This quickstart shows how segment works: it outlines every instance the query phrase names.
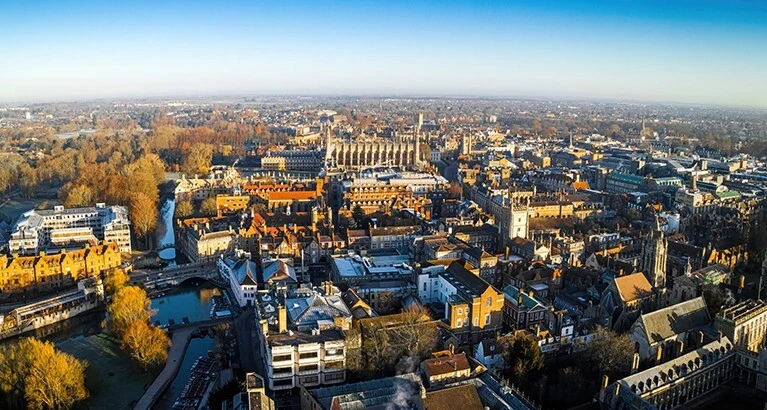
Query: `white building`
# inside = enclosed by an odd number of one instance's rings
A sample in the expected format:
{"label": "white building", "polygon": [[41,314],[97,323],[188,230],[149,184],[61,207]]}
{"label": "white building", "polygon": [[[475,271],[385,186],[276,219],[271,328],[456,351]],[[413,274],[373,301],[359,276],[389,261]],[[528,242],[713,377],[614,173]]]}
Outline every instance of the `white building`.
{"label": "white building", "polygon": [[65,245],[67,241],[74,242],[93,236],[105,242],[116,242],[121,252],[131,253],[131,245],[130,223],[127,206],[108,206],[99,202],[95,207],[73,208],[67,209],[62,206],[55,206],[53,210],[31,210],[24,213],[14,225],[9,244],[9,252],[24,254],[36,254],[47,247]]}
{"label": "white building", "polygon": [[216,262],[220,273],[229,283],[231,289],[240,306],[255,306],[257,300],[256,296],[258,289],[256,272],[257,268],[255,263],[249,259],[244,258],[224,257],[220,257]]}
{"label": "white building", "polygon": [[315,289],[301,288],[289,293],[288,298],[279,298],[273,293],[258,293],[258,309],[260,328],[259,336],[261,353],[266,366],[265,377],[270,390],[286,390],[302,385],[308,387],[343,383],[346,379],[346,343],[344,331],[350,329],[352,314],[341,298],[340,293],[330,282],[326,282],[323,289]]}

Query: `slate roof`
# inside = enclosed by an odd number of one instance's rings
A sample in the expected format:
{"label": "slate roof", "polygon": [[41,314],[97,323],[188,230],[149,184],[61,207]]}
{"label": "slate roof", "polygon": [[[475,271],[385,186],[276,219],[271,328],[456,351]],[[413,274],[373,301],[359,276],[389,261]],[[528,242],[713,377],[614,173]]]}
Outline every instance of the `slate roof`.
{"label": "slate roof", "polygon": [[248,259],[239,259],[232,267],[232,271],[240,285],[257,286],[256,280],[257,270],[256,264],[252,261]]}
{"label": "slate roof", "polygon": [[710,324],[711,320],[703,297],[699,297],[670,306],[647,314],[643,314],[640,318],[648,340],[651,342],[659,342],[667,339],[675,335],[706,326]]}
{"label": "slate roof", "polygon": [[490,286],[487,282],[466,269],[460,261],[452,262],[442,275],[446,279],[452,282],[457,282],[458,286],[456,286],[460,293],[475,297],[484,293],[486,289]]}
{"label": "slate roof", "polygon": [[274,260],[266,263],[263,267],[263,282],[270,282],[283,281],[288,282],[297,283],[295,269],[290,266],[282,260]]}
{"label": "slate roof", "polygon": [[315,397],[322,407],[329,410],[332,404],[343,410],[370,409],[388,409],[390,405],[394,403],[395,397],[407,391],[407,396],[403,404],[404,408],[420,408],[423,403],[412,403],[411,400],[420,401],[423,386],[420,376],[414,372],[396,376],[355,383],[345,384],[309,390],[310,394]]}
{"label": "slate roof", "polygon": [[324,320],[332,320],[337,317],[351,318],[352,314],[349,309],[344,303],[340,296],[336,295],[325,296],[317,293],[314,293],[308,297],[290,298],[286,299],[285,303],[290,322],[298,326],[311,326],[316,325],[317,321]]}

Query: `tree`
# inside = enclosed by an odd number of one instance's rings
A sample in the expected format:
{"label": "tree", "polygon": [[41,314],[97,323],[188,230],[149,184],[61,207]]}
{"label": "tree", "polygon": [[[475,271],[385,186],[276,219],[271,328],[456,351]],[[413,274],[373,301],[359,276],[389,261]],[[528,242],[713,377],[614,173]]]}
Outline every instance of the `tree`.
{"label": "tree", "polygon": [[109,316],[109,320],[110,328],[114,334],[120,337],[125,333],[132,323],[140,321],[146,322],[150,319],[152,312],[150,308],[151,304],[144,290],[134,286],[128,286],[119,290],[114,296],[112,302],[107,309]]}
{"label": "tree", "polygon": [[213,155],[213,148],[210,144],[200,143],[193,144],[183,153],[182,168],[185,172],[192,174],[207,174],[209,173]]}
{"label": "tree", "polygon": [[630,372],[635,350],[634,344],[627,334],[620,334],[600,327],[596,332],[593,340],[587,345],[586,354],[592,365],[599,371],[600,375],[607,375],[611,379],[618,379],[625,376]]}
{"label": "tree", "polygon": [[111,272],[106,274],[105,283],[105,290],[108,295],[114,295],[118,292],[125,287],[129,279],[127,274],[121,269],[116,269]]}
{"label": "tree", "polygon": [[722,288],[717,285],[713,284],[705,284],[703,287],[702,295],[704,298],[709,313],[712,318],[720,311],[727,299],[725,292]]}
{"label": "tree", "polygon": [[202,201],[200,209],[201,213],[208,216],[212,216],[216,215],[218,210],[216,200],[213,196]]}
{"label": "tree", "polygon": [[69,189],[64,200],[64,206],[68,208],[82,207],[87,206],[92,206],[94,202],[94,198],[93,191],[88,186],[82,185],[76,185],[70,189]]}
{"label": "tree", "polygon": [[354,208],[352,212],[352,218],[354,222],[354,228],[360,228],[364,229],[364,225],[363,225],[366,215],[364,211],[358,203]]}
{"label": "tree", "polygon": [[515,335],[501,339],[500,343],[503,349],[503,355],[505,363],[507,377],[516,383],[528,388],[532,387],[527,381],[536,380],[542,375],[544,367],[543,356],[539,346],[534,339],[525,336],[521,334],[513,334]]}
{"label": "tree", "polygon": [[394,345],[397,346],[402,353],[408,356],[422,357],[427,356],[436,344],[438,330],[427,308],[420,306],[416,306],[404,310],[400,315],[401,325],[397,326],[393,336]]}
{"label": "tree", "polygon": [[45,342],[30,338],[25,338],[15,343],[3,346],[0,350],[0,389],[10,397],[9,407],[36,409],[68,409],[73,407],[75,403],[88,397],[84,377],[86,364],[70,355],[57,351],[51,342]]}
{"label": "tree", "polygon": [[395,313],[400,305],[399,299],[395,293],[391,291],[386,291],[378,294],[377,297],[377,302],[378,306],[377,313],[384,315]]}
{"label": "tree", "polygon": [[186,218],[190,216],[194,213],[193,204],[189,201],[183,200],[176,203],[175,207],[174,216],[180,219]]}
{"label": "tree", "polygon": [[121,348],[129,353],[134,360],[146,370],[150,366],[164,363],[167,358],[168,350],[170,346],[170,341],[168,337],[161,329],[150,325],[147,321],[139,320],[131,323],[127,328],[121,338]]}
{"label": "tree", "polygon": [[131,220],[131,223],[134,229],[134,233],[139,237],[144,237],[155,228],[158,218],[158,211],[155,202],[145,195],[141,193],[136,193],[131,199],[129,208]]}

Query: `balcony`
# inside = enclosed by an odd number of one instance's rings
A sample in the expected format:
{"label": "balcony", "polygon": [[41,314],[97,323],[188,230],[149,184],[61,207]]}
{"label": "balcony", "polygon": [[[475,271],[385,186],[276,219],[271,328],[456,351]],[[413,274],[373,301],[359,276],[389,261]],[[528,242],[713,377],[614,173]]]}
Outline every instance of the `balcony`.
{"label": "balcony", "polygon": [[269,372],[272,378],[276,378],[275,379],[279,378],[292,377],[294,374],[294,370],[292,366],[288,367],[276,368],[269,368]]}
{"label": "balcony", "polygon": [[343,370],[345,369],[345,365],[344,361],[340,360],[342,361],[326,362],[324,363],[323,367],[323,371],[326,372],[332,372],[336,371]]}
{"label": "balcony", "polygon": [[288,366],[293,364],[294,362],[292,357],[277,356],[272,358],[271,366],[276,367],[283,367]]}
{"label": "balcony", "polygon": [[303,366],[299,367],[298,375],[302,376],[309,375],[314,375],[319,373],[320,369],[318,365],[313,365],[315,366]]}

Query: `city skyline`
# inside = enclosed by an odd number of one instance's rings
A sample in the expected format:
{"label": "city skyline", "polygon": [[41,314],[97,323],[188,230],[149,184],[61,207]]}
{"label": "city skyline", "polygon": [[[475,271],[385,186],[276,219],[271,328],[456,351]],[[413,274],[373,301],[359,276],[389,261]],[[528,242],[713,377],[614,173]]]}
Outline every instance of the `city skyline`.
{"label": "city skyline", "polygon": [[137,2],[116,5],[85,1],[67,5],[44,1],[33,4],[6,4],[0,7],[0,33],[7,41],[0,53],[0,102],[25,102],[117,98],[216,95],[379,95],[578,99],[684,103],[767,107],[765,69],[767,65],[767,5],[760,2],[675,2],[673,6],[652,0],[636,3],[602,1],[577,4],[555,1],[514,3],[418,2],[377,5],[337,2],[321,7],[303,1],[276,5],[230,2],[214,7],[198,1],[174,6]]}

